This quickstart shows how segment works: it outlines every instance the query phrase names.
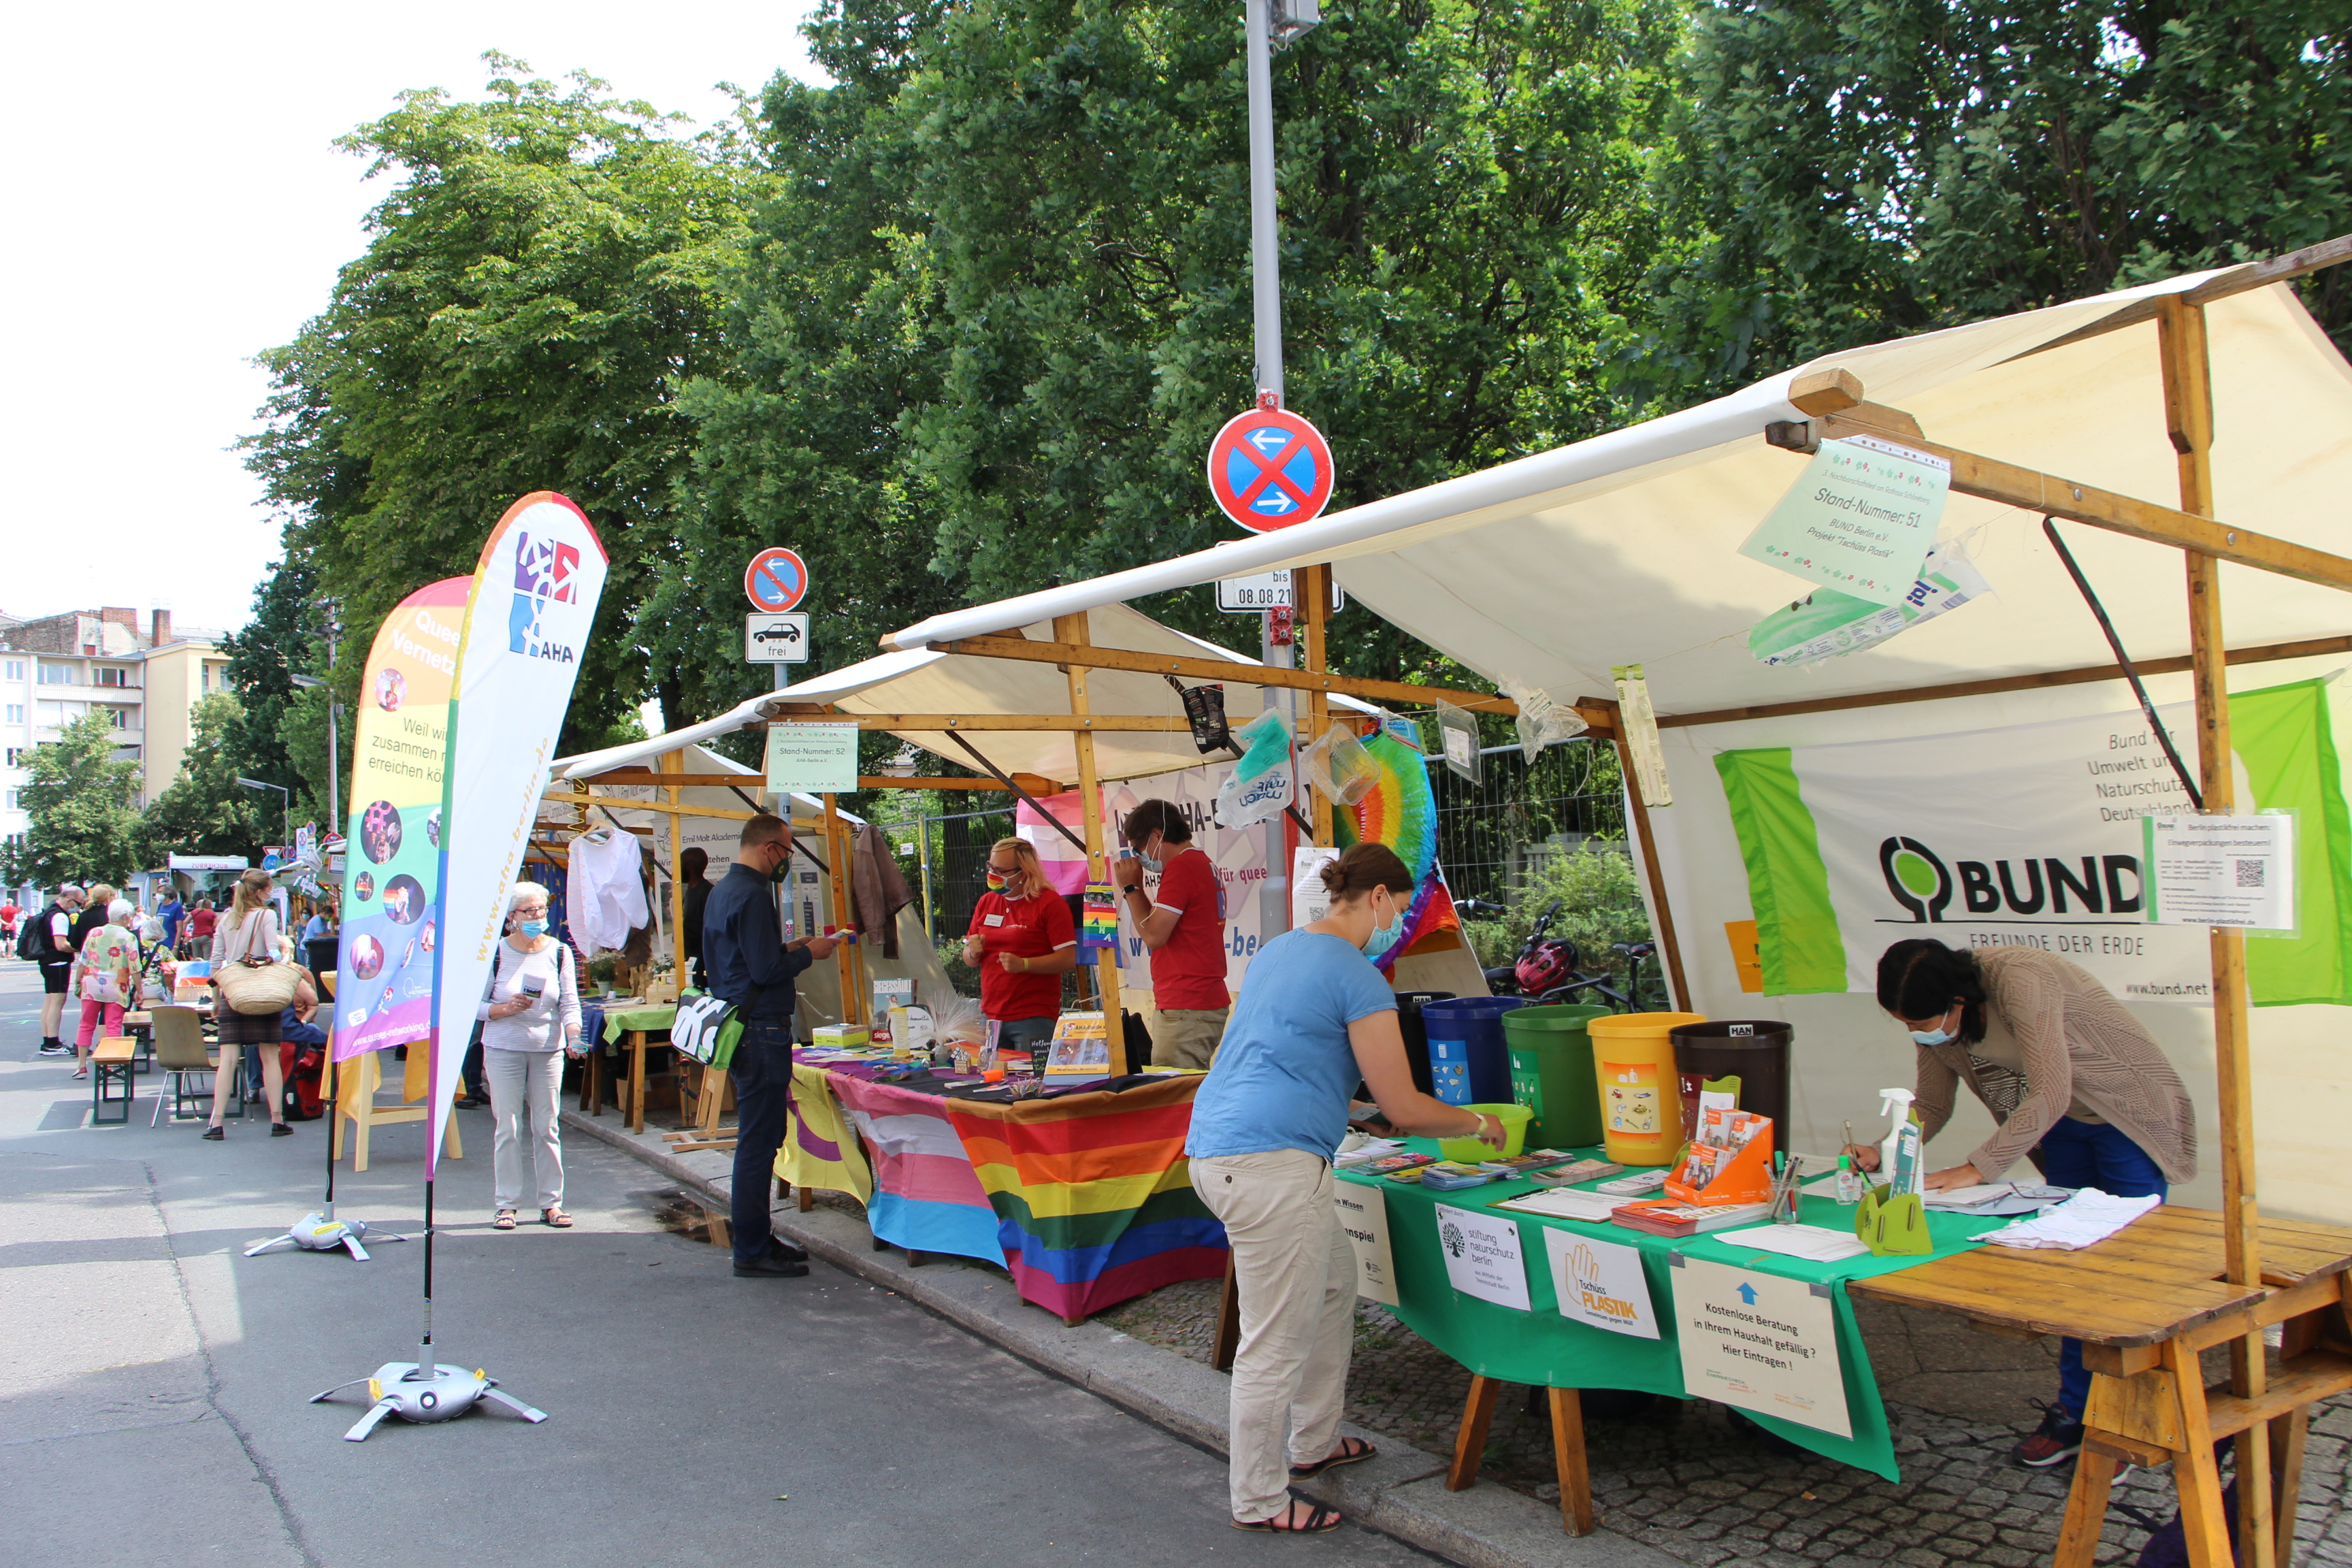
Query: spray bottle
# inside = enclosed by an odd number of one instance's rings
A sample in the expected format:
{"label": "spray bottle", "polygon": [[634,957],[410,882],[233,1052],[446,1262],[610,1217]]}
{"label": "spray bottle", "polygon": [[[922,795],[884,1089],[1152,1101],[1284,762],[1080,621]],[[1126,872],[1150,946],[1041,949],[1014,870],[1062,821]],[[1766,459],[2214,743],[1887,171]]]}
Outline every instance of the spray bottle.
{"label": "spray bottle", "polygon": [[1887,1178],[1887,1198],[1924,1193],[1923,1173],[1920,1168],[1920,1125],[1912,1108],[1915,1096],[1912,1090],[1898,1088],[1881,1090],[1882,1109],[1890,1115],[1890,1130],[1880,1144],[1879,1172]]}

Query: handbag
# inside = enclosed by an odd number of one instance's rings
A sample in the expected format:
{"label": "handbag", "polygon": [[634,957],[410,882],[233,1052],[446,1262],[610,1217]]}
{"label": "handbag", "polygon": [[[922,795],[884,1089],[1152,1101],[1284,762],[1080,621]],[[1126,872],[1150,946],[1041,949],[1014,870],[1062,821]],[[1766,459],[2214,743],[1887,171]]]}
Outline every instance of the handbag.
{"label": "handbag", "polygon": [[255,1016],[277,1015],[292,1004],[299,978],[296,965],[252,957],[253,935],[263,923],[257,913],[247,918],[244,925],[247,951],[244,957],[225,963],[214,981],[220,997],[236,1014]]}
{"label": "handbag", "polygon": [[736,1014],[735,1005],[713,994],[681,997],[671,1026],[671,1043],[683,1054],[698,1062],[722,1071],[727,1070],[742,1029]]}

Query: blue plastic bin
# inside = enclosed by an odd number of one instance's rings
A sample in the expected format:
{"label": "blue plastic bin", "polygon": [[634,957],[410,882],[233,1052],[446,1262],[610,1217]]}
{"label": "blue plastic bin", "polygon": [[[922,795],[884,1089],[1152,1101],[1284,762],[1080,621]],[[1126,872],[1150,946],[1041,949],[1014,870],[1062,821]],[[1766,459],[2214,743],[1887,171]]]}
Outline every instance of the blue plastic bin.
{"label": "blue plastic bin", "polygon": [[1525,1005],[1524,998],[1485,996],[1426,1002],[1420,1012],[1427,1040],[1434,1097],[1452,1105],[1506,1102],[1513,1100],[1509,1051],[1501,1023],[1502,1016]]}

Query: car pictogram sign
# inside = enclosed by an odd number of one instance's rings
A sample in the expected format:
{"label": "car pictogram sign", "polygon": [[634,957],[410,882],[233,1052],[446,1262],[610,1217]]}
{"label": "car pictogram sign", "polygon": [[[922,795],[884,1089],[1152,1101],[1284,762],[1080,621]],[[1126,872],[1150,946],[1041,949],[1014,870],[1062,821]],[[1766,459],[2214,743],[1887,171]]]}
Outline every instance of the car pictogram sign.
{"label": "car pictogram sign", "polygon": [[1260,406],[1228,421],[1212,443],[1206,465],[1211,489],[1222,510],[1247,529],[1262,532],[1307,521],[1321,513],[1330,498],[1335,475],[1328,446],[1311,422],[1285,410]]}
{"label": "car pictogram sign", "polygon": [[799,604],[809,587],[809,575],[803,560],[792,549],[778,547],[761,551],[751,562],[745,574],[746,593],[754,609],[773,614],[790,611]]}

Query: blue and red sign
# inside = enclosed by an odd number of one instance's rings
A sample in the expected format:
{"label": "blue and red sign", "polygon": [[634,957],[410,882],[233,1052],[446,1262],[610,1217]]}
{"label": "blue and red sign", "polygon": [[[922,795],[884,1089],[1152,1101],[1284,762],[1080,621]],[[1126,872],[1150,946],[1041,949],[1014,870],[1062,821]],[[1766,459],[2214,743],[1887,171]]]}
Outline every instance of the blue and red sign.
{"label": "blue and red sign", "polygon": [[803,560],[792,549],[777,547],[761,551],[748,566],[744,581],[748,597],[755,610],[778,614],[792,610],[801,602],[809,586],[809,574]]}
{"label": "blue and red sign", "polygon": [[1311,422],[1283,409],[1259,406],[1239,416],[1223,426],[1210,447],[1206,469],[1213,495],[1227,515],[1252,531],[1268,531],[1307,521],[1320,514],[1330,499],[1335,476],[1328,446]]}

